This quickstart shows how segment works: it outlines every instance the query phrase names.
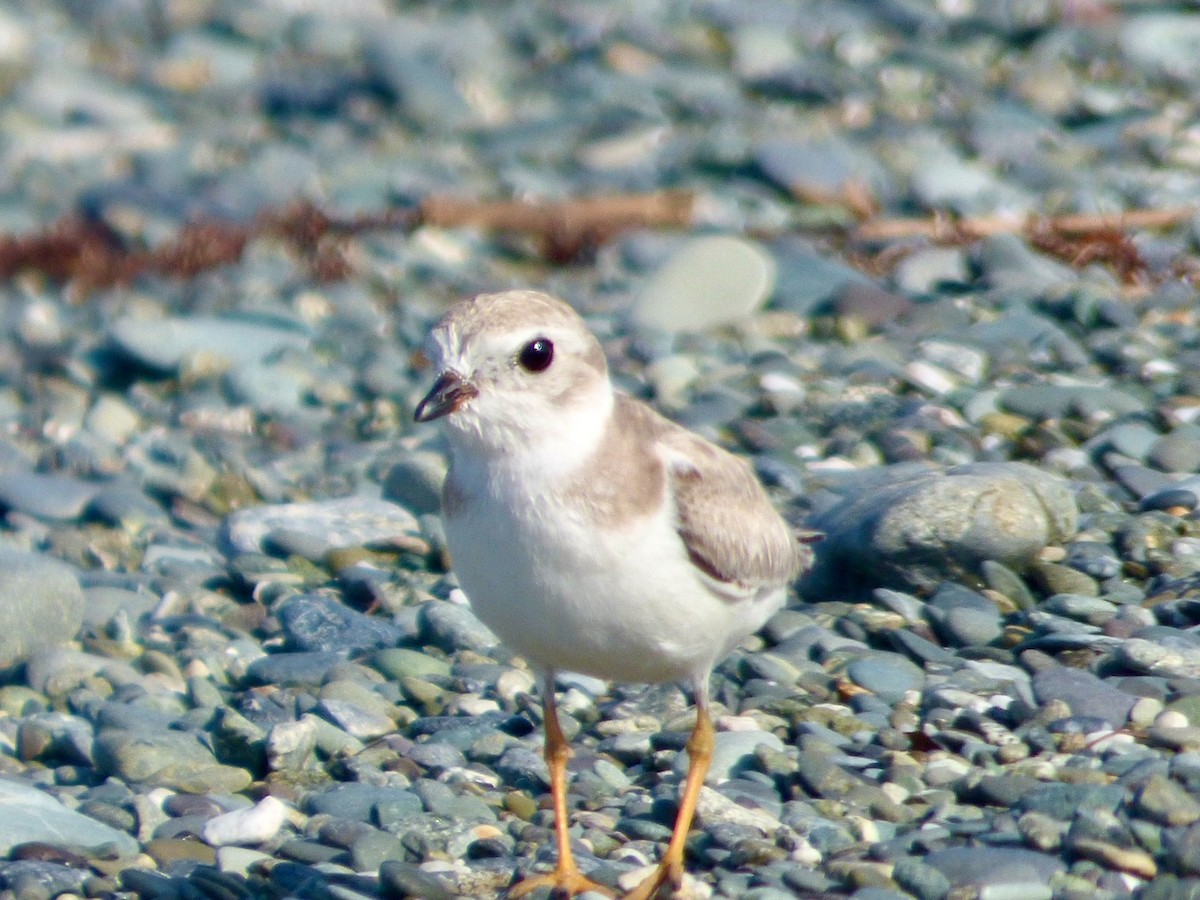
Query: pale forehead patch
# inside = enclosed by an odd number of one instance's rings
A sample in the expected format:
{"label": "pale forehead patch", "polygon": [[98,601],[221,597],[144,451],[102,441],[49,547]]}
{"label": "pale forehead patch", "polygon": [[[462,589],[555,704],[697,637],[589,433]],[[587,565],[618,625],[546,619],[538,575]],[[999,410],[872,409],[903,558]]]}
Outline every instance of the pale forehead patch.
{"label": "pale forehead patch", "polygon": [[586,331],[586,327],[578,313],[565,302],[545,293],[527,290],[514,290],[506,292],[480,295],[458,303],[446,313],[435,328],[436,340],[446,349],[455,344],[461,348],[484,334],[496,335],[542,328],[572,328]]}

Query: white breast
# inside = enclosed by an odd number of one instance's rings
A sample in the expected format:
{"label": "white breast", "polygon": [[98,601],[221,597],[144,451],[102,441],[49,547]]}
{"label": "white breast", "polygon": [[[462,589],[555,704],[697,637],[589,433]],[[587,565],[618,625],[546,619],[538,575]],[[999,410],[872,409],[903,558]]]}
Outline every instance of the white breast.
{"label": "white breast", "polygon": [[583,672],[607,679],[637,682],[693,679],[701,675],[783,604],[785,590],[776,587],[739,602],[720,597],[704,585],[686,554],[668,507],[619,529],[598,530],[581,512],[544,496],[531,496],[510,488],[475,494],[444,522],[455,571],[477,614],[513,649],[540,666]]}

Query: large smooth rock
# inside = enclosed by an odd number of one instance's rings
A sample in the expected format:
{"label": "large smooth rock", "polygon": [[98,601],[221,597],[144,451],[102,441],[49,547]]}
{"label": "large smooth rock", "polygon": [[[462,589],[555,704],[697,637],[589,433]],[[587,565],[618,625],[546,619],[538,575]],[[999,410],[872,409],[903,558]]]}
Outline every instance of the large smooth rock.
{"label": "large smooth rock", "polygon": [[152,732],[136,730],[108,729],[100,733],[95,742],[94,753],[96,766],[100,771],[128,782],[171,788],[191,793],[233,793],[244,789],[251,781],[251,774],[244,769],[219,763],[211,751],[195,735],[177,731]]}
{"label": "large smooth rock", "polygon": [[80,813],[69,809],[56,799],[43,791],[15,779],[0,778],[0,855],[6,858],[14,846],[34,842],[45,843],[55,846],[92,852],[112,847],[122,856],[131,856],[138,851],[137,841],[127,834]]}
{"label": "large smooth rock", "polygon": [[[1027,897],[1037,896],[1034,890],[1039,886],[1045,886],[1054,875],[1065,870],[1066,864],[1056,857],[1017,847],[952,847],[931,852],[926,855],[925,862],[942,873],[952,885],[973,886],[981,889],[990,888],[998,894],[1001,888],[1015,891],[1023,888]],[[1023,896],[1014,892],[1011,896]]]}
{"label": "large smooth rock", "polygon": [[0,474],[0,505],[7,509],[14,509],[32,516],[49,521],[70,521],[79,517],[100,489],[99,484],[64,475],[23,472]]}
{"label": "large smooth rock", "polygon": [[1088,671],[1066,666],[1054,666],[1034,673],[1032,683],[1035,696],[1039,702],[1044,703],[1057,699],[1066,702],[1073,715],[1095,717],[1109,722],[1118,727],[1124,725],[1138,698],[1122,691]]}
{"label": "large smooth rock", "polygon": [[841,499],[812,517],[807,525],[826,533],[826,540],[817,547],[817,563],[803,583],[806,595],[815,599],[832,594],[844,597],[848,587],[866,588],[884,586],[929,590],[946,580],[977,579],[983,561],[994,560],[1021,572],[1047,544],[1068,540],[1075,532],[1078,512],[1067,481],[1022,463],[968,464],[944,470],[909,463],[857,474],[839,487]]}
{"label": "large smooth rock", "polygon": [[229,365],[240,362],[259,360],[282,348],[306,349],[310,340],[308,336],[288,323],[248,316],[240,317],[195,316],[183,318],[144,319],[124,318],[113,323],[110,335],[117,348],[127,356],[148,368],[171,373],[189,359],[205,356]]}
{"label": "large smooth rock", "polygon": [[389,543],[407,534],[418,533],[419,527],[416,518],[405,508],[394,503],[365,496],[352,496],[330,500],[259,506],[240,510],[230,515],[225,523],[222,536],[227,546],[238,552],[266,552],[276,545],[286,543],[293,552],[304,542],[309,546],[308,558],[319,559],[322,553],[334,549]]}
{"label": "large smooth rock", "polygon": [[84,611],[84,594],[74,570],[70,566],[52,558],[10,549],[0,549],[0,571],[5,574],[0,580],[0,671],[24,663],[33,652],[60,644],[73,638],[81,625]]}

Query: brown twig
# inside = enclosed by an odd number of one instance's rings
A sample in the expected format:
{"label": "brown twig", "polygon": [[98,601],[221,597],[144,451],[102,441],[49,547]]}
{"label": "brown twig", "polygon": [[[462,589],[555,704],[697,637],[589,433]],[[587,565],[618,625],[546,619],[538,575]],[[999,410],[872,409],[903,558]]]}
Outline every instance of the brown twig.
{"label": "brown twig", "polygon": [[853,231],[852,238],[864,242],[883,242],[923,236],[935,240],[973,240],[1001,233],[1019,234],[1047,229],[1065,235],[1080,236],[1109,229],[1126,230],[1167,228],[1187,221],[1198,212],[1194,205],[1157,209],[1130,210],[1121,213],[1069,214],[1045,217],[993,216],[962,218],[953,218],[943,215],[927,217],[879,219],[865,222]]}
{"label": "brown twig", "polygon": [[439,196],[426,198],[420,205],[421,220],[426,224],[442,227],[473,227],[491,231],[501,230],[528,234],[541,241],[547,257],[558,262],[574,259],[584,250],[602,243],[621,231],[641,227],[682,227],[692,224],[694,196],[690,191],[662,191],[645,194],[609,195],[558,201],[529,201],[519,200],[479,201]]}
{"label": "brown twig", "polygon": [[1068,263],[1075,268],[1082,268],[1094,263],[1107,264],[1125,285],[1139,284],[1146,280],[1147,270],[1145,261],[1137,247],[1126,232],[1113,226],[1083,233],[1078,233],[1052,228],[1039,228],[1032,231],[1029,236],[1031,244],[1038,249]]}
{"label": "brown twig", "polygon": [[890,243],[917,237],[924,237],[939,243],[964,244],[997,234],[1022,234],[1036,248],[1078,268],[1097,263],[1108,266],[1125,285],[1140,288],[1149,280],[1146,263],[1128,232],[1135,230],[1165,229],[1188,221],[1198,212],[1195,206],[1132,210],[1115,214],[1068,214],[1053,216],[952,218],[944,215],[922,218],[880,219],[863,223],[852,234],[852,239],[864,243]]}
{"label": "brown twig", "polygon": [[10,278],[24,271],[38,272],[53,280],[69,282],[76,295],[131,282],[144,273],[186,279],[213,268],[238,262],[251,240],[268,234],[285,242],[306,260],[316,281],[332,281],[347,277],[351,272],[340,250],[343,239],[365,231],[396,228],[409,229],[421,223],[441,227],[471,226],[488,230],[528,234],[541,241],[548,259],[564,262],[628,229],[636,227],[684,227],[692,222],[693,194],[679,190],[644,194],[615,195],[549,202],[503,201],[474,201],[435,196],[426,199],[417,210],[401,209],[339,219],[305,200],[265,212],[246,224],[205,219],[184,226],[174,240],[152,249],[132,247],[103,222],[71,215],[40,231],[20,236],[0,235],[0,278]]}
{"label": "brown twig", "polygon": [[413,224],[413,213],[393,212],[340,219],[329,217],[311,203],[301,202],[264,213],[247,225],[205,219],[184,226],[174,240],[152,249],[130,248],[103,222],[70,215],[41,231],[22,236],[0,235],[0,277],[10,278],[23,271],[36,271],[56,281],[68,281],[77,294],[131,282],[142,274],[150,273],[188,280],[203,271],[239,261],[248,243],[257,236],[274,235],[295,247],[310,262],[315,278],[326,280],[346,274],[330,256],[340,259],[335,242],[346,236],[367,230]]}

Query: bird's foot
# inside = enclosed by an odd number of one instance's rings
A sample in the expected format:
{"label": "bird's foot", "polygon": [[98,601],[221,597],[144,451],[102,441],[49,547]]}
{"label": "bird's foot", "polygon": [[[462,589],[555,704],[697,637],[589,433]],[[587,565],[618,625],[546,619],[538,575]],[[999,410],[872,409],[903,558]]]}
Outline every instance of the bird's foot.
{"label": "bird's foot", "polygon": [[656,866],[652,872],[623,897],[623,900],[652,900],[665,888],[670,888],[672,892],[678,891],[683,884],[684,872],[682,861],[664,860],[660,865]]}
{"label": "bird's foot", "polygon": [[612,889],[589,879],[575,867],[557,869],[553,872],[526,878],[509,889],[507,896],[512,900],[523,897],[540,888],[549,887],[554,898],[570,898],[589,891],[599,893],[609,898],[616,897]]}

